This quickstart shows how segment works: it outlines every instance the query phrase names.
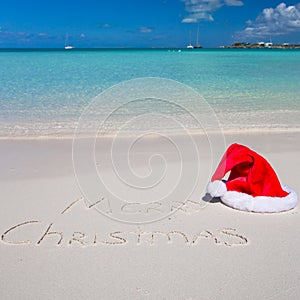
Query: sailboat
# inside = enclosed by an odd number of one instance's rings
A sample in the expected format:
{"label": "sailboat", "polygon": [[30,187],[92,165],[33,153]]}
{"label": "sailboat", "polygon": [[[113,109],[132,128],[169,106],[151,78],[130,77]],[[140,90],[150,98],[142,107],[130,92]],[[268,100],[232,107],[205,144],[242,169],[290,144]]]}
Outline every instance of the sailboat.
{"label": "sailboat", "polygon": [[197,29],[196,44],[194,47],[194,48],[198,48],[198,49],[203,47],[199,44],[199,23],[198,21]]}
{"label": "sailboat", "polygon": [[189,49],[193,49],[194,48],[192,44],[191,43],[191,31],[189,33],[190,41],[189,45],[185,48]]}
{"label": "sailboat", "polygon": [[64,47],[66,50],[73,49],[76,47],[70,45],[67,45]]}
{"label": "sailboat", "polygon": [[68,34],[66,34],[65,46],[64,49],[67,50],[74,49],[75,47],[68,44]]}

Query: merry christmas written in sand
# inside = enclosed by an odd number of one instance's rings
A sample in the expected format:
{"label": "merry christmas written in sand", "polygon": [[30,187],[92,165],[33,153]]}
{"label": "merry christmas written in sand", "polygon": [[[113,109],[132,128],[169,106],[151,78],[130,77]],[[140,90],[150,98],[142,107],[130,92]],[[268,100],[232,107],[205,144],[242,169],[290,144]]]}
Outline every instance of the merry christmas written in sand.
{"label": "merry christmas written in sand", "polygon": [[[236,228],[225,227],[213,230],[196,228],[195,232],[189,232],[177,228],[162,230],[144,230],[141,225],[136,226],[131,230],[115,230],[107,232],[101,229],[101,223],[98,224],[99,230],[92,230],[88,228],[82,229],[78,229],[78,225],[74,225],[51,222],[35,219],[28,219],[15,224],[5,230],[1,235],[1,243],[9,246],[32,245],[39,246],[43,244],[57,246],[67,246],[74,245],[82,247],[95,246],[109,246],[132,245],[138,246],[142,244],[152,246],[159,244],[179,244],[189,246],[201,246],[202,240],[209,240],[215,245],[228,247],[235,246],[245,246],[249,244],[249,239],[243,234],[239,233]],[[92,210],[100,204],[106,206],[106,213],[113,213],[108,199],[102,198],[93,204],[89,204],[83,197],[71,202],[71,203],[61,211],[59,215],[63,218],[66,214],[70,213],[72,208],[76,205],[82,204],[81,209],[88,210]],[[130,203],[122,207],[123,211],[129,213],[148,213],[152,210],[159,211],[160,203],[153,202],[145,206],[140,203]],[[184,203],[174,202],[170,207],[170,211],[176,210],[187,215],[199,212],[201,208],[198,202],[188,201]]]}

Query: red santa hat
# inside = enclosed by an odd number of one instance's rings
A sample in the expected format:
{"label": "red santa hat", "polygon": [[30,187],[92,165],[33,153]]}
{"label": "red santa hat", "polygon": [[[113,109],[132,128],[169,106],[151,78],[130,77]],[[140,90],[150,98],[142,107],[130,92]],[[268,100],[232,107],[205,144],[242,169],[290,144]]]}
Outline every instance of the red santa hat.
{"label": "red santa hat", "polygon": [[[298,201],[296,192],[286,186],[281,186],[278,178],[275,172],[267,160],[252,150],[245,146],[237,144],[232,144],[227,150],[217,168],[211,180],[207,187],[207,192],[213,197],[220,197],[223,203],[231,207],[239,210],[257,212],[278,212],[290,210],[296,206]],[[222,181],[223,177],[230,171],[230,174],[227,181]]]}

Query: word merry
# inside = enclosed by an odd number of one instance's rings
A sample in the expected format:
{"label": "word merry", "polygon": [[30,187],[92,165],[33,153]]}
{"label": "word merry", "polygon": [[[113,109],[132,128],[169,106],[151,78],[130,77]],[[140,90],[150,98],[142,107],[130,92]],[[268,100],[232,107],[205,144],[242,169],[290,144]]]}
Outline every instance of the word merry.
{"label": "word merry", "polygon": [[[55,229],[54,223],[50,223],[46,229],[42,230],[35,239],[24,236],[20,239],[20,234],[25,235],[22,229],[29,227],[36,232],[36,227],[42,223],[41,221],[31,220],[14,225],[4,232],[1,237],[1,242],[5,244],[14,245],[28,245],[32,244],[38,246],[42,244],[47,240],[51,240],[51,244],[59,246],[66,245],[78,245],[83,247],[90,246],[105,245],[112,246],[125,245],[130,243],[134,245],[139,245],[145,243],[148,245],[154,245],[157,243],[183,243],[186,245],[192,246],[199,245],[202,240],[211,240],[214,244],[224,246],[242,246],[248,244],[248,239],[244,236],[238,233],[236,229],[232,228],[222,228],[214,233],[209,230],[203,230],[194,234],[188,234],[180,230],[162,231],[143,231],[139,226],[136,231],[116,231],[108,233],[101,237],[99,233],[88,234],[82,231],[75,231],[70,234]],[[33,235],[28,233],[28,229],[26,234],[31,236]],[[13,237],[17,235],[18,239]]]}
{"label": "word merry", "polygon": [[[199,212],[203,207],[202,203],[190,200],[185,201],[173,201],[165,203],[158,201],[147,203],[134,202],[130,203],[126,203],[120,206],[117,210],[125,214],[147,214],[154,213],[163,214],[175,211],[179,211],[183,213],[188,214]],[[67,212],[78,203],[82,203],[86,209],[96,208],[107,214],[112,214],[114,209],[112,207],[111,202],[108,198],[102,197],[98,200],[93,203],[91,203],[83,197],[80,198],[70,203],[66,208],[61,211],[61,214],[65,214]]]}

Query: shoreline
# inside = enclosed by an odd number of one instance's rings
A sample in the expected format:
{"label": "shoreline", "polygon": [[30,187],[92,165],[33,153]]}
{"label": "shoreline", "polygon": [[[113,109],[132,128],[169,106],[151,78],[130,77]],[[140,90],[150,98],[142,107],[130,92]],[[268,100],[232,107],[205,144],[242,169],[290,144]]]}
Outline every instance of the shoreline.
{"label": "shoreline", "polygon": [[[214,130],[213,131],[207,130],[205,132],[201,131],[193,130],[187,130],[188,134],[192,136],[205,136],[206,134],[219,135],[248,135],[271,134],[275,134],[294,133],[292,134],[300,133],[300,128],[267,128],[253,128],[231,129],[222,129],[218,131]],[[76,135],[76,133],[71,134],[61,135],[52,134],[46,135],[9,136],[0,136],[0,141],[11,140],[27,141],[28,140],[74,140],[75,138],[84,139],[93,139],[96,137],[91,134],[82,134]],[[143,135],[145,132],[143,131],[127,132],[119,134],[116,130],[115,132],[106,133],[97,136],[97,139],[107,139],[114,138],[116,135],[118,133],[118,138],[131,138],[131,137]],[[179,133],[174,131],[164,131],[158,132],[155,130],[153,130],[153,135],[160,134],[170,136],[183,136],[182,132]],[[147,135],[150,133],[146,132]]]}

